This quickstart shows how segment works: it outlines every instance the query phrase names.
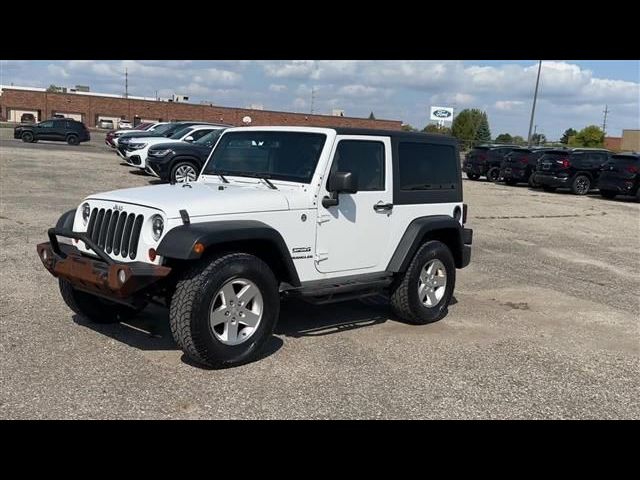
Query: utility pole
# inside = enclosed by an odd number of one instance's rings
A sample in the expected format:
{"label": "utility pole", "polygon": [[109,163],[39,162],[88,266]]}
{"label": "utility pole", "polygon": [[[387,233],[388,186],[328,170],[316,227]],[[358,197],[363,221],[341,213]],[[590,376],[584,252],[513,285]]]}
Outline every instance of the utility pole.
{"label": "utility pole", "polygon": [[314,113],[314,109],[315,91],[315,87],[312,86],[311,93],[311,99],[310,110],[310,114],[312,114]]}
{"label": "utility pole", "polygon": [[609,112],[608,107],[608,105],[605,105],[605,110],[603,111],[604,115],[602,130],[603,130],[603,135],[606,136],[606,130],[607,116]]}
{"label": "utility pole", "polygon": [[529,129],[528,135],[528,139],[527,143],[529,148],[531,146],[531,142],[532,132],[531,132],[534,120],[536,102],[537,100],[538,89],[541,70],[542,60],[540,60],[539,63],[535,88],[532,108]]}
{"label": "utility pole", "polygon": [[125,68],[125,98],[128,98],[128,69]]}

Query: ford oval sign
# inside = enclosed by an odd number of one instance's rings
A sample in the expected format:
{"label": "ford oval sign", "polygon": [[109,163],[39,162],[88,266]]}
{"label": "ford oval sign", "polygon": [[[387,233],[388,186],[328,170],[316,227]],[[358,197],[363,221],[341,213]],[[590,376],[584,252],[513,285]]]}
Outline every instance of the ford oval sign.
{"label": "ford oval sign", "polygon": [[451,116],[451,114],[449,111],[441,109],[437,110],[436,109],[433,113],[434,116],[440,118],[447,118]]}

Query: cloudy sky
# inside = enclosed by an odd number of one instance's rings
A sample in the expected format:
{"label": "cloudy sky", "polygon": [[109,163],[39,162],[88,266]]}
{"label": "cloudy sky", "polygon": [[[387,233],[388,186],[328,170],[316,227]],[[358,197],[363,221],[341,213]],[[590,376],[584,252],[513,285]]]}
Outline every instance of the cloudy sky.
{"label": "cloudy sky", "polygon": [[[458,111],[463,108],[476,107],[487,111],[493,136],[505,132],[526,137],[538,61],[212,61],[155,61],[0,61],[0,84],[46,87],[50,84],[73,86],[77,84],[88,85],[96,92],[121,94],[124,90],[124,69],[129,71],[129,94],[153,97],[156,91],[162,98],[175,93],[189,95],[194,103],[205,101],[224,106],[248,107],[253,104],[263,105],[264,109],[310,112],[313,87],[314,93],[314,113],[330,114],[333,109],[343,109],[347,116],[368,116],[372,110],[377,118],[398,119],[422,129],[428,122],[428,110],[431,105],[454,107]],[[602,125],[604,107],[608,104],[607,134],[617,136],[626,128],[640,128],[640,61],[580,61],[560,60],[543,62],[536,116],[537,131],[546,134],[549,139],[556,139],[569,127],[579,129],[589,124]]]}

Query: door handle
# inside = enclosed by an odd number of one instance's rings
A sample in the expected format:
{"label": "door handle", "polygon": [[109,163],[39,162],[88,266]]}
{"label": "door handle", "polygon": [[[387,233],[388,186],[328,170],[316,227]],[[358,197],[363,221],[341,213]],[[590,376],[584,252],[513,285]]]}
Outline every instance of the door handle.
{"label": "door handle", "polygon": [[382,203],[381,201],[375,204],[374,204],[373,208],[376,212],[387,211],[387,212],[392,210],[393,208],[393,204],[391,203]]}

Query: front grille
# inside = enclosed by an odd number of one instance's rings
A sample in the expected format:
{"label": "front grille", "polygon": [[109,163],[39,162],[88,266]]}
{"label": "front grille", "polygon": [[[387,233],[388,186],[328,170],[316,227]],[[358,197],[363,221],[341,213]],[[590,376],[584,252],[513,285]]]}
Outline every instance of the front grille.
{"label": "front grille", "polygon": [[125,211],[117,211],[110,209],[98,208],[94,208],[91,213],[87,233],[93,242],[97,243],[99,247],[104,249],[106,253],[115,256],[127,257],[135,259],[144,217],[140,214],[128,213]]}

